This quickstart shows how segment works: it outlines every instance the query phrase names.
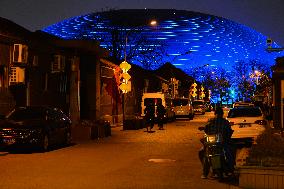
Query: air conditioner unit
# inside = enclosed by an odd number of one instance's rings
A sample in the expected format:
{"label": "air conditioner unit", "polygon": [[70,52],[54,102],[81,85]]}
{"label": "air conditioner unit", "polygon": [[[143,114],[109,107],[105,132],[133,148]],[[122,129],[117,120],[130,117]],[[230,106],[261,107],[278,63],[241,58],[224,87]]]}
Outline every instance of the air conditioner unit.
{"label": "air conditioner unit", "polygon": [[10,67],[9,81],[9,85],[17,84],[22,83],[26,82],[25,81],[25,68],[17,67]]}
{"label": "air conditioner unit", "polygon": [[65,57],[61,55],[55,55],[54,58],[54,60],[51,65],[51,72],[53,73],[60,72],[64,72],[65,68]]}
{"label": "air conditioner unit", "polygon": [[13,55],[13,62],[16,63],[27,63],[28,55],[28,46],[21,44],[14,44]]}

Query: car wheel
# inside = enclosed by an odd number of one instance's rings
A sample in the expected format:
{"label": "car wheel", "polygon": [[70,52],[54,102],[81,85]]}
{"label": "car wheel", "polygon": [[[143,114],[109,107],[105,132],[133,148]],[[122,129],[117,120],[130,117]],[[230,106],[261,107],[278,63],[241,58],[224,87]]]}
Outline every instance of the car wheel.
{"label": "car wheel", "polygon": [[70,131],[66,131],[65,136],[65,145],[68,146],[70,145],[72,141],[71,132]]}
{"label": "car wheel", "polygon": [[41,147],[40,145],[41,150],[45,152],[46,151],[48,151],[49,147],[49,138],[47,134],[44,134],[42,141]]}

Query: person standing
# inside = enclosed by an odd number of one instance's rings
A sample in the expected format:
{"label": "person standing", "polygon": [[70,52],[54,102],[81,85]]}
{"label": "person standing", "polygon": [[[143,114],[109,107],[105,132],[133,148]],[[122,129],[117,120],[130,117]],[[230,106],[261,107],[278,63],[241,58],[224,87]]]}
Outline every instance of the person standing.
{"label": "person standing", "polygon": [[163,130],[164,128],[163,129],[163,124],[165,119],[165,115],[166,111],[164,105],[163,107],[162,102],[158,102],[157,107],[157,121],[159,129],[159,130]]}
{"label": "person standing", "polygon": [[[148,103],[150,104],[147,104],[145,109],[144,111],[146,124],[147,132],[151,131],[151,130],[154,126],[155,112],[155,107],[153,103]],[[150,129],[149,128],[150,126]]]}

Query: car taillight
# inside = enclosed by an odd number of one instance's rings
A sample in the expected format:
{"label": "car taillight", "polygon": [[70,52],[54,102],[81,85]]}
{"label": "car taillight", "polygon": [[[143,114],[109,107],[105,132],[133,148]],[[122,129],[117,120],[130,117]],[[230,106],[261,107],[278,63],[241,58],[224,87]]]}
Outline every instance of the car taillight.
{"label": "car taillight", "polygon": [[268,123],[264,120],[256,120],[255,123],[261,125],[266,125]]}

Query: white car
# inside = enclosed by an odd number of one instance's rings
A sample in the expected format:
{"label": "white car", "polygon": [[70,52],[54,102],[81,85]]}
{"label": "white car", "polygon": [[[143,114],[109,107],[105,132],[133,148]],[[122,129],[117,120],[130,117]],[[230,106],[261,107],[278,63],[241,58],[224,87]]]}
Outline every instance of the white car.
{"label": "white car", "polygon": [[205,113],[205,104],[204,100],[194,100],[192,104],[193,104],[194,114],[200,114],[204,115]]}
{"label": "white car", "polygon": [[258,107],[246,106],[248,107],[241,107],[233,108],[229,111],[227,119],[229,121],[234,132],[232,136],[233,139],[239,139],[250,138],[254,140],[265,130],[266,121],[262,112],[260,108]]}

